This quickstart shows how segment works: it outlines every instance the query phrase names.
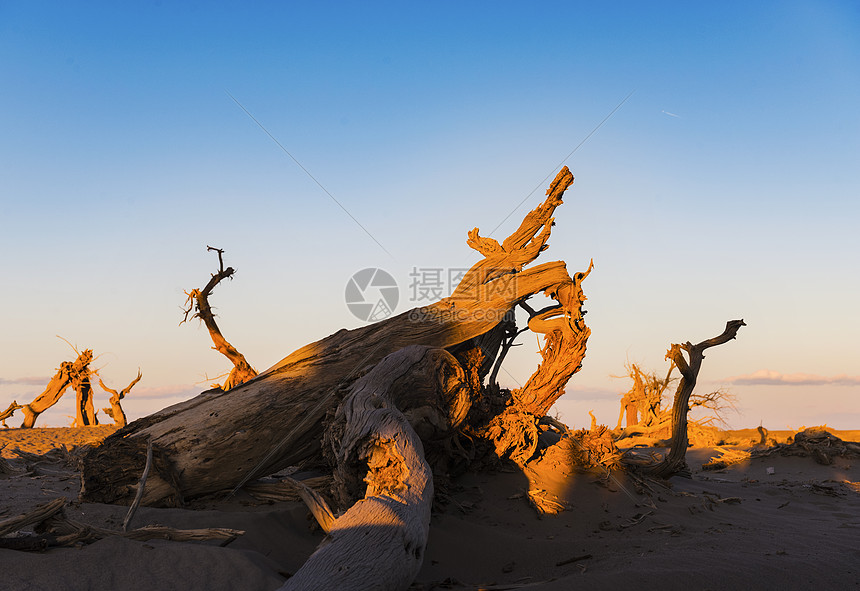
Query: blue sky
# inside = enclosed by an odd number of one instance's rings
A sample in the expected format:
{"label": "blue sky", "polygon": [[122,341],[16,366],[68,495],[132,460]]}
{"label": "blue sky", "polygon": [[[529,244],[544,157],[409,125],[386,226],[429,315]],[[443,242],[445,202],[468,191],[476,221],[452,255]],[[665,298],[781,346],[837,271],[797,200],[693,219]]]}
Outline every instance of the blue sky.
{"label": "blue sky", "polygon": [[[203,286],[216,262],[205,245],[223,247],[237,277],[213,296],[225,334],[261,371],[300,346],[341,328],[361,325],[344,304],[344,287],[354,271],[383,267],[401,284],[400,311],[408,308],[412,268],[461,268],[477,260],[464,241],[474,225],[487,233],[513,212],[496,233],[505,236],[542,197],[544,178],[629,95],[634,93],[566,162],[576,177],[542,260],[565,259],[572,271],[597,266],[585,284],[592,335],[583,369],[571,382],[561,410],[570,424],[586,424],[588,408],[614,427],[624,363],[629,360],[662,371],[668,343],[714,337],[731,317],[747,319],[738,340],[710,352],[702,372],[702,388],[729,386],[742,413],[729,418],[734,426],[766,425],[772,428],[825,422],[843,429],[860,425],[858,347],[860,180],[860,9],[852,2],[670,3],[280,3],[251,5],[220,3],[80,4],[0,1],[0,246],[4,255],[0,296],[0,405],[31,400],[71,350],[55,334],[96,351],[108,385],[125,385],[140,366],[145,376],[126,403],[135,417],[199,391],[206,379],[228,370],[201,327],[179,324],[184,290]],[[525,335],[503,378],[512,386],[525,381],[537,362],[535,337]],[[388,256],[228,95],[233,95],[393,256]],[[65,424],[72,407],[70,395],[45,417],[49,424]]]}

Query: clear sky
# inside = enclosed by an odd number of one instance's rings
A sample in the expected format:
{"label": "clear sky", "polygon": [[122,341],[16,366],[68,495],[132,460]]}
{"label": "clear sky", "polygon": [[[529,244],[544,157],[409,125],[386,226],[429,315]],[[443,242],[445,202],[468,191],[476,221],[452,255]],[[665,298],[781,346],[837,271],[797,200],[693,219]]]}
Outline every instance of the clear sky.
{"label": "clear sky", "polygon": [[[221,247],[238,273],[212,296],[225,335],[261,371],[307,342],[362,324],[345,306],[344,290],[352,273],[371,266],[387,270],[400,286],[399,312],[424,302],[410,301],[413,269],[462,269],[478,259],[464,241],[474,226],[503,238],[541,201],[548,177],[565,161],[575,176],[542,261],[564,259],[572,272],[596,265],[584,286],[592,333],[583,369],[570,384],[560,406],[567,423],[582,427],[594,408],[599,420],[615,426],[625,361],[663,372],[668,344],[716,336],[733,317],[747,320],[737,340],[710,351],[700,375],[700,389],[726,387],[737,397],[740,414],[728,416],[732,426],[796,427],[826,422],[838,428],[860,428],[860,310],[860,176],[860,10],[855,2],[660,3],[488,2],[77,3],[0,1],[0,406],[33,400],[72,350],[54,335],[95,351],[106,383],[122,388],[141,367],[144,377],[124,404],[132,419],[194,394],[229,367],[197,323],[179,326],[185,290],[204,286],[217,262],[205,245]],[[526,335],[501,377],[503,385],[523,384],[537,363],[535,336]],[[71,392],[37,424],[67,425],[73,412]],[[314,181],[239,107],[230,94],[319,182]],[[107,395],[97,392],[97,407],[107,406]]]}

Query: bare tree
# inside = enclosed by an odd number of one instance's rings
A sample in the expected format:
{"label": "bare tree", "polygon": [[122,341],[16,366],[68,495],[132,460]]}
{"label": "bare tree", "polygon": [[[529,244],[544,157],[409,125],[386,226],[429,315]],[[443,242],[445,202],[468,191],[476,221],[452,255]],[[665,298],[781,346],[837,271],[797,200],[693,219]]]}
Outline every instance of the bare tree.
{"label": "bare tree", "polygon": [[689,342],[682,344],[672,344],[666,355],[677,367],[681,374],[672,409],[672,434],[670,451],[663,460],[648,470],[653,476],[666,477],[687,471],[685,455],[688,444],[687,424],[690,398],[693,393],[706,349],[725,343],[736,338],[737,333],[741,326],[745,326],[743,319],[728,321],[722,334],[694,345]]}
{"label": "bare tree", "polygon": [[622,396],[620,413],[616,430],[620,429],[626,414],[626,427],[636,426],[649,427],[660,425],[661,421],[661,407],[663,394],[674,380],[671,375],[675,365],[670,362],[669,370],[663,379],[658,378],[655,372],[643,372],[637,364],[630,364],[626,365],[627,375],[634,381],[631,389]]}
{"label": "bare tree", "polygon": [[22,410],[25,417],[21,428],[33,428],[37,416],[58,402],[68,387],[73,387],[77,393],[75,426],[81,426],[97,424],[92,402],[92,389],[89,378],[90,371],[89,365],[93,359],[93,351],[87,348],[72,362],[63,362],[43,392],[30,403],[23,406]]}
{"label": "bare tree", "polygon": [[225,391],[229,390],[249,380],[257,375],[256,371],[239,351],[224,338],[217,324],[208,299],[214,288],[224,279],[231,278],[236,271],[231,267],[224,268],[222,249],[207,246],[207,250],[216,252],[219,260],[219,270],[211,276],[210,280],[202,290],[194,289],[190,292],[186,292],[187,298],[183,323],[189,319],[189,315],[193,313],[192,318],[199,318],[205,324],[214,343],[214,348],[228,358],[234,366],[226,380],[220,388]]}
{"label": "bare tree", "polygon": [[4,411],[0,412],[0,421],[3,427],[8,427],[6,424],[6,420],[10,418],[16,410],[23,408],[23,406],[18,404],[17,401],[13,401],[8,408]]}
{"label": "bare tree", "polygon": [[125,427],[127,423],[127,419],[124,411],[121,406],[121,401],[141,379],[142,375],[139,368],[137,377],[132,380],[127,387],[120,391],[113,389],[107,387],[99,376],[99,383],[101,388],[112,395],[109,400],[110,406],[102,409],[114,422],[118,427]]}
{"label": "bare tree", "polygon": [[[645,433],[657,435],[665,431],[670,431],[672,423],[672,408],[663,408],[664,396],[670,386],[678,381],[678,377],[671,377],[676,366],[671,359],[666,377],[661,378],[654,372],[643,371],[637,364],[630,364],[626,366],[628,376],[633,382],[630,389],[621,398],[619,419],[615,430],[620,437],[629,435]],[[690,409],[699,408],[707,411],[709,415],[689,421],[703,426],[718,423],[725,424],[725,413],[730,410],[735,410],[734,397],[729,391],[721,388],[707,393],[693,392],[689,400]],[[626,415],[626,429],[620,429]]]}

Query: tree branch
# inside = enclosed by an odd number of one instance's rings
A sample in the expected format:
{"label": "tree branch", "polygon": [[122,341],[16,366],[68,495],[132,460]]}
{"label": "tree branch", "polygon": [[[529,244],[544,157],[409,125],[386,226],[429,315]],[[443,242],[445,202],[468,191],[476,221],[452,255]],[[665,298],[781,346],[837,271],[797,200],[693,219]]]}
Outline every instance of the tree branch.
{"label": "tree branch", "polygon": [[511,392],[520,409],[542,417],[561,395],[570,377],[581,369],[586,350],[586,343],[591,331],[584,323],[582,306],[586,298],[580,285],[593,269],[593,260],[586,271],[575,274],[573,279],[543,291],[558,303],[533,314],[528,321],[528,328],[534,332],[544,334],[544,347],[539,351],[543,360],[524,386]]}
{"label": "tree branch", "polygon": [[23,405],[18,405],[17,401],[13,401],[8,408],[4,411],[0,412],[0,421],[4,427],[6,426],[5,421],[11,417],[16,410],[23,408]]}
{"label": "tree branch", "polygon": [[517,273],[534,260],[546,247],[554,220],[551,216],[557,206],[563,203],[562,196],[575,179],[566,166],[558,174],[547,191],[547,197],[541,205],[527,214],[517,230],[513,233],[500,245],[495,239],[479,236],[479,229],[475,228],[468,233],[467,244],[486,258],[472,266],[463,278],[452,295],[452,299],[475,298],[480,296],[481,288],[494,280],[511,273]]}

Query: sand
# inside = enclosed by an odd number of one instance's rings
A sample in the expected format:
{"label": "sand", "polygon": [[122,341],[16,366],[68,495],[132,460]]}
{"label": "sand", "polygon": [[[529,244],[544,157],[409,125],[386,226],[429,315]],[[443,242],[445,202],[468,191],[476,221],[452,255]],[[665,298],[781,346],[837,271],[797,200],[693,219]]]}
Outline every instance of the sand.
{"label": "sand", "polygon": [[[546,484],[568,508],[558,515],[539,517],[526,500],[528,480],[519,470],[465,475],[448,492],[448,503],[434,514],[424,565],[412,589],[533,589],[542,591],[581,588],[596,589],[860,589],[860,460],[837,459],[831,466],[820,465],[810,457],[773,456],[746,461],[715,472],[701,470],[701,464],[716,454],[712,448],[690,448],[687,458],[693,470],[692,479],[673,477],[668,489],[652,483],[650,492],[618,473],[605,480],[598,474],[565,473],[561,468],[543,465]],[[179,528],[228,527],[247,532],[226,547],[210,542],[132,541],[111,537],[83,547],[54,549],[39,554],[0,549],[0,589],[105,590],[199,589],[203,590],[276,589],[311,553],[324,536],[301,503],[265,503],[241,493],[228,501],[221,498],[196,501],[186,509],[139,509],[132,527],[158,523]],[[58,462],[37,465],[27,473],[0,476],[0,520],[60,496],[75,501],[81,484],[76,470]],[[81,441],[81,429],[0,430],[4,458],[14,456],[9,448],[19,446],[35,454]],[[74,503],[65,510],[70,517],[98,526],[119,529],[127,507]],[[841,439],[858,441],[860,432],[835,432]],[[21,459],[10,462],[22,471],[33,465]]]}

